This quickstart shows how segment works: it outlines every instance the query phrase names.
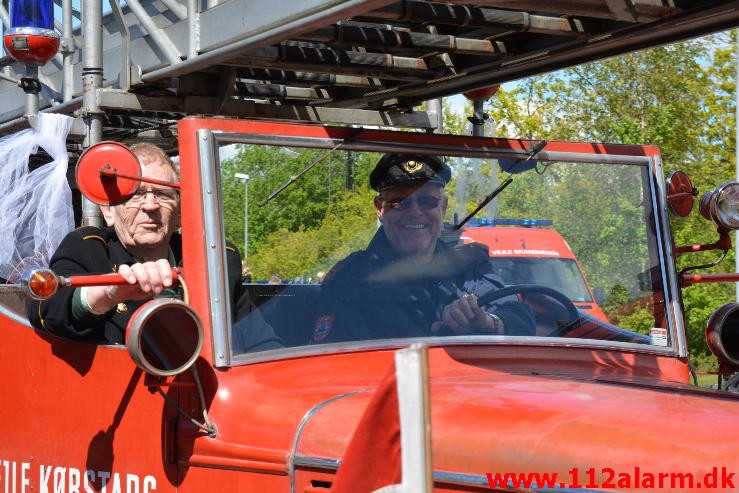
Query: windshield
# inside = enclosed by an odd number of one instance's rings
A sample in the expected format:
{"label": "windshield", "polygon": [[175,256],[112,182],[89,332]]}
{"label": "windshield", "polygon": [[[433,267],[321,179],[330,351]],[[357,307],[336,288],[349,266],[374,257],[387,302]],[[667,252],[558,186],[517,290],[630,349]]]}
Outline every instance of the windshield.
{"label": "windshield", "polygon": [[[219,165],[224,231],[229,245],[240,252],[244,261],[241,284],[249,300],[247,306],[235,307],[229,334],[234,355],[338,343],[385,344],[419,338],[450,343],[517,338],[578,339],[583,343],[636,344],[663,347],[672,345],[656,236],[651,160],[630,158],[627,162],[563,159],[568,153],[549,152],[557,160],[528,162],[510,171],[510,164],[494,156],[475,158],[436,153],[451,170],[451,181],[391,187],[379,192],[370,187],[370,175],[385,153],[362,149],[358,143],[353,150],[308,148],[297,145],[269,146],[243,139],[239,144],[220,147]],[[575,258],[488,258],[488,246],[464,243],[455,225],[502,182],[511,181],[478,215],[487,218],[550,219]],[[479,324],[456,323],[454,310],[472,297],[488,319],[464,313]],[[602,297],[598,301],[606,315],[596,318],[571,303],[593,301],[585,279]],[[403,159],[407,169],[426,166],[424,158]],[[406,146],[398,149],[401,156],[414,151]]]}
{"label": "windshield", "polygon": [[573,259],[554,258],[492,257],[491,262],[496,273],[500,275],[506,285],[525,284],[543,284],[557,289],[567,296],[573,302],[592,302],[593,300],[581,272]]}

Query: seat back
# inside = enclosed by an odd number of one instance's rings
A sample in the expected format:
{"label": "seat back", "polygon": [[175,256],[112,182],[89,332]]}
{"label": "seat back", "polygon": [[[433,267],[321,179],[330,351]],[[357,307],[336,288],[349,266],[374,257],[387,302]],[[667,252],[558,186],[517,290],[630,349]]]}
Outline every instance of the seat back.
{"label": "seat back", "polygon": [[259,309],[265,319],[288,347],[304,345],[308,343],[311,338],[315,321],[316,309],[321,288],[320,284],[248,284],[247,288],[252,300]]}

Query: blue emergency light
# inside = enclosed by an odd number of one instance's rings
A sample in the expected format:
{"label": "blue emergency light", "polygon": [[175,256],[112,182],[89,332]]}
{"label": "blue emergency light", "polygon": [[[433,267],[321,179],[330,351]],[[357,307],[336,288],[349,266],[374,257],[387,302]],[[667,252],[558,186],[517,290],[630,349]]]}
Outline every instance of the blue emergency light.
{"label": "blue emergency light", "polygon": [[506,218],[474,218],[468,222],[469,227],[476,227],[509,226],[538,227],[543,226],[552,226],[552,220],[548,219],[538,219],[524,218],[520,219]]}
{"label": "blue emergency light", "polygon": [[54,19],[53,12],[53,0],[35,0],[31,1],[25,0],[11,0],[10,7],[10,24],[11,28],[24,27],[30,27],[42,29],[53,30],[54,26],[53,23]]}
{"label": "blue emergency light", "polygon": [[10,0],[10,27],[6,29],[3,36],[5,48],[12,58],[19,62],[44,64],[51,60],[58,51],[60,43],[60,37],[54,30],[53,0]]}

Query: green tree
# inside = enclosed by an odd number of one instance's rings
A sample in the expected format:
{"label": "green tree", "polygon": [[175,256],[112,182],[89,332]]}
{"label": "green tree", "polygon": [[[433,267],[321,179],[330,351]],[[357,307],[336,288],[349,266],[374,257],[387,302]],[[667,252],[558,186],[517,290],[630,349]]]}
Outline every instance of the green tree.
{"label": "green tree", "polygon": [[[334,251],[343,251],[340,246],[354,244],[349,240],[353,228],[358,228],[357,216],[363,217],[366,223],[372,224],[372,202],[367,177],[377,160],[377,154],[324,150],[274,147],[257,145],[240,145],[236,155],[222,164],[221,170],[226,234],[227,239],[243,249],[244,239],[244,184],[233,177],[237,173],[249,174],[249,265],[255,279],[264,279],[277,272],[284,278],[308,275],[329,268],[327,259],[339,259],[338,255],[328,255]],[[259,204],[282,187],[285,187],[263,206]],[[363,209],[359,210],[360,201]]]}
{"label": "green tree", "polygon": [[[735,111],[734,102],[735,74],[735,32],[731,32],[643,51],[528,79],[513,87],[501,89],[489,103],[499,136],[659,145],[666,174],[679,168],[687,171],[700,191],[706,191],[725,181],[733,179]],[[683,293],[691,349],[703,362],[707,353],[703,334],[706,318],[714,309],[731,298],[734,284],[689,287]],[[717,239],[715,227],[694,214],[691,218],[671,220],[676,244],[709,243]],[[677,268],[709,262],[718,256],[716,252],[682,255]],[[576,244],[579,240],[592,241],[598,239],[584,238],[574,231],[568,238],[583,263],[593,264],[587,257],[598,253]],[[618,227],[602,229],[609,241],[617,241]],[[631,208],[635,202],[625,199],[616,207]],[[721,267],[733,266],[733,251]],[[592,203],[601,203],[605,198],[591,197]],[[594,241],[598,246],[606,243]]]}
{"label": "green tree", "polygon": [[264,279],[277,272],[284,278],[293,278],[299,276],[315,277],[316,273],[320,271],[327,272],[335,263],[354,251],[365,247],[374,232],[373,219],[375,214],[371,204],[374,192],[364,186],[360,191],[354,192],[344,191],[327,211],[325,216],[316,229],[300,227],[296,232],[282,228],[268,234],[260,249],[250,257],[251,268],[256,278]]}

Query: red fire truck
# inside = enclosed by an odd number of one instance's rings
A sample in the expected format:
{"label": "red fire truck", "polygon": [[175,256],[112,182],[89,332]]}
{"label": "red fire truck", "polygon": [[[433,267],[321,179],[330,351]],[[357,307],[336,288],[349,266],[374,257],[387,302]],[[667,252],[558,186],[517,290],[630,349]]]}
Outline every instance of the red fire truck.
{"label": "red fire truck", "polygon": [[[135,158],[113,154],[100,141],[152,141],[179,157],[182,236],[181,300],[155,299],[131,316],[125,345],[91,345],[32,329],[27,319],[24,294],[37,297],[111,278],[60,278],[43,269],[24,273],[23,282],[0,285],[0,421],[0,492],[331,492],[338,475],[342,491],[369,491],[395,483],[389,491],[436,492],[736,489],[739,466],[739,399],[734,393],[700,388],[692,381],[681,289],[697,282],[736,281],[738,276],[676,270],[676,256],[703,250],[730,250],[729,232],[739,228],[736,216],[739,183],[728,182],[703,195],[699,210],[718,226],[717,241],[709,244],[675,245],[667,213],[690,214],[696,193],[685,174],[666,178],[657,146],[532,141],[377,128],[390,126],[432,130],[440,115],[411,109],[420,101],[739,24],[739,9],[734,1],[508,2],[473,4],[405,1],[206,2],[112,2],[109,15],[94,0],[84,0],[80,29],[75,27],[72,3],[65,1],[60,57],[42,68],[34,61],[9,62],[1,84],[3,134],[29,129],[31,136],[45,121],[35,110],[74,118],[64,145],[76,167],[85,199],[77,212],[82,224],[95,225],[98,203],[125,201],[138,185]],[[290,187],[300,187],[299,173],[330,157],[374,164],[384,152],[436,154],[451,166],[464,158],[548,163],[544,172],[497,169],[506,184],[497,194],[499,217],[517,217],[521,197],[532,197],[525,217],[548,217],[557,225],[577,221],[584,239],[598,249],[597,284],[641,301],[618,307],[642,322],[622,328],[578,309],[556,286],[526,283],[508,286],[500,292],[522,295],[537,316],[535,335],[429,335],[310,344],[321,286],[294,284],[261,302],[259,310],[283,315],[269,320],[284,345],[256,351],[239,344],[249,320],[232,320],[226,273],[229,204],[223,190],[236,171],[261,180],[268,157],[286,149],[295,155]],[[707,340],[727,376],[739,368],[739,303],[717,307],[707,324]],[[372,219],[318,258],[309,275],[365,242],[378,225]],[[571,200],[586,182],[598,204]],[[43,170],[47,155],[31,152],[31,169]],[[290,189],[264,206],[287,207]],[[600,234],[607,223],[619,240]],[[234,161],[233,146],[249,161]]]}

